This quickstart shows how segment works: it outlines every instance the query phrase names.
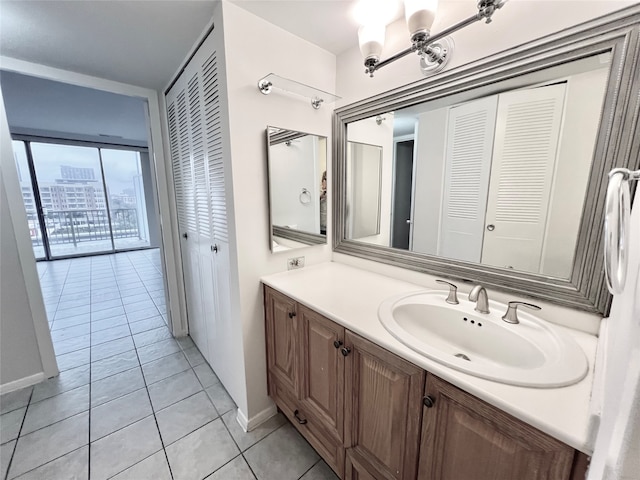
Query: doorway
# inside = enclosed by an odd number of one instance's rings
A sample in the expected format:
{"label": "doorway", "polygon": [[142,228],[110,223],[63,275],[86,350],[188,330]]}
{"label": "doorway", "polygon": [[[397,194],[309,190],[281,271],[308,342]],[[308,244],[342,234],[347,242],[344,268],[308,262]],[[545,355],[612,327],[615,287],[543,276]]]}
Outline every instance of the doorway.
{"label": "doorway", "polygon": [[153,202],[146,202],[153,193],[151,171],[147,149],[131,147],[115,147],[111,145],[88,145],[75,142],[55,143],[51,140],[22,138],[13,142],[22,196],[27,213],[32,244],[36,260],[49,260],[158,247],[157,224],[149,214],[149,210],[153,211]]}
{"label": "doorway", "polygon": [[392,247],[407,250],[410,248],[411,229],[411,216],[413,179],[414,147],[414,139],[395,142],[394,182],[392,216],[393,220],[392,229]]}

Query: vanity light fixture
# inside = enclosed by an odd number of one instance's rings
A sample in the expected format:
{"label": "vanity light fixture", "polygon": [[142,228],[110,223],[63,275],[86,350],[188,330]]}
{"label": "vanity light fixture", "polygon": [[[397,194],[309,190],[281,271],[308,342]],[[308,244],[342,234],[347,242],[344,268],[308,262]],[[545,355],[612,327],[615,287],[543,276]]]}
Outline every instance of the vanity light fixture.
{"label": "vanity light fixture", "polygon": [[358,32],[360,49],[364,58],[365,72],[372,78],[375,71],[413,52],[417,53],[420,57],[420,68],[425,75],[430,75],[441,71],[451,57],[453,48],[453,40],[447,36],[465,27],[483,19],[490,24],[493,13],[498,9],[502,8],[508,0],[479,0],[477,4],[478,13],[432,36],[431,29],[434,22],[437,11],[438,0],[404,0],[405,16],[410,35],[411,46],[382,61],[380,57],[384,45],[386,25],[383,20],[371,18],[364,21]]}

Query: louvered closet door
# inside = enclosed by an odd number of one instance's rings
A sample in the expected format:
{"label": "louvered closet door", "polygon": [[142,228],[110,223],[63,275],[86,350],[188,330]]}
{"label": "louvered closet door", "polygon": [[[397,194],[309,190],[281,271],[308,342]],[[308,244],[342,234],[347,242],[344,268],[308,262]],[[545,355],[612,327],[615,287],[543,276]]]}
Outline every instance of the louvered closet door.
{"label": "louvered closet door", "polygon": [[226,200],[224,159],[217,56],[214,47],[214,37],[210,36],[197,51],[172,89],[167,95],[168,116],[177,207],[181,233],[187,233],[187,238],[182,238],[181,245],[190,334],[203,355],[222,378],[228,366],[228,359],[236,356],[227,350],[232,347],[225,339],[233,338],[230,310],[230,263]]}
{"label": "louvered closet door", "polygon": [[501,94],[499,99],[494,152],[486,217],[486,224],[496,226],[492,231],[486,230],[481,263],[537,273],[540,268],[551,190],[556,161],[565,94],[565,84],[549,86]]}
{"label": "louvered closet door", "polygon": [[194,142],[193,109],[187,85],[182,77],[167,96],[169,129],[171,149],[172,166],[180,235],[180,241],[189,327],[189,333],[200,350],[208,351],[207,329],[204,314],[200,266],[200,242],[198,228],[198,214],[196,200],[196,182],[197,166],[194,162],[194,153],[197,149],[197,134]]}
{"label": "louvered closet door", "polygon": [[215,253],[210,272],[215,293],[216,311],[216,320],[215,325],[209,336],[209,361],[216,372],[223,378],[227,378],[227,371],[231,372],[228,358],[234,358],[234,354],[230,350],[234,346],[225,339],[233,338],[233,329],[230,302],[230,256],[228,232],[224,160],[220,98],[220,87],[216,52],[212,52],[201,64],[202,94],[204,114],[204,126],[206,134],[205,148],[207,161],[207,171],[208,197],[210,204],[210,219],[211,231]]}
{"label": "louvered closet door", "polygon": [[487,195],[488,191],[497,103],[497,98],[493,96],[452,108],[449,112],[445,157],[444,190],[438,249],[438,255],[473,262],[479,262],[481,258]]}

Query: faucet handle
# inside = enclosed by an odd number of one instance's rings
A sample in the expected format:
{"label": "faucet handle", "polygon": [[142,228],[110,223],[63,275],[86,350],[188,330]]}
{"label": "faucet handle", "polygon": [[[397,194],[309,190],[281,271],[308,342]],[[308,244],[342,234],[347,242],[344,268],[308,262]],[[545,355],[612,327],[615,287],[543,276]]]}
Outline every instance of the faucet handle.
{"label": "faucet handle", "polygon": [[448,285],[450,289],[449,292],[446,302],[450,304],[455,304],[453,305],[459,304],[459,302],[457,296],[457,286],[454,284],[437,278],[436,282],[442,284]]}
{"label": "faucet handle", "polygon": [[517,314],[517,309],[519,305],[535,310],[541,310],[541,307],[537,306],[537,305],[519,301],[508,301],[508,307],[507,311],[504,316],[500,317],[507,323],[516,324],[520,323]]}

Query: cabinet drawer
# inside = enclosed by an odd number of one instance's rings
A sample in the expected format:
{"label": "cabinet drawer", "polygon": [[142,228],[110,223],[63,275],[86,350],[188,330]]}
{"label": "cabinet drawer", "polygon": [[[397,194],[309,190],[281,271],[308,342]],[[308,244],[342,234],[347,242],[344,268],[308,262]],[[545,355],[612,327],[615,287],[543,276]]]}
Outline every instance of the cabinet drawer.
{"label": "cabinet drawer", "polygon": [[281,383],[275,380],[272,384],[273,397],[277,405],[296,428],[306,439],[325,461],[336,473],[341,478],[343,478],[345,454],[342,443],[322,428],[322,423],[307,411],[303,411],[301,407],[301,402],[293,395],[289,389],[283,387]]}

